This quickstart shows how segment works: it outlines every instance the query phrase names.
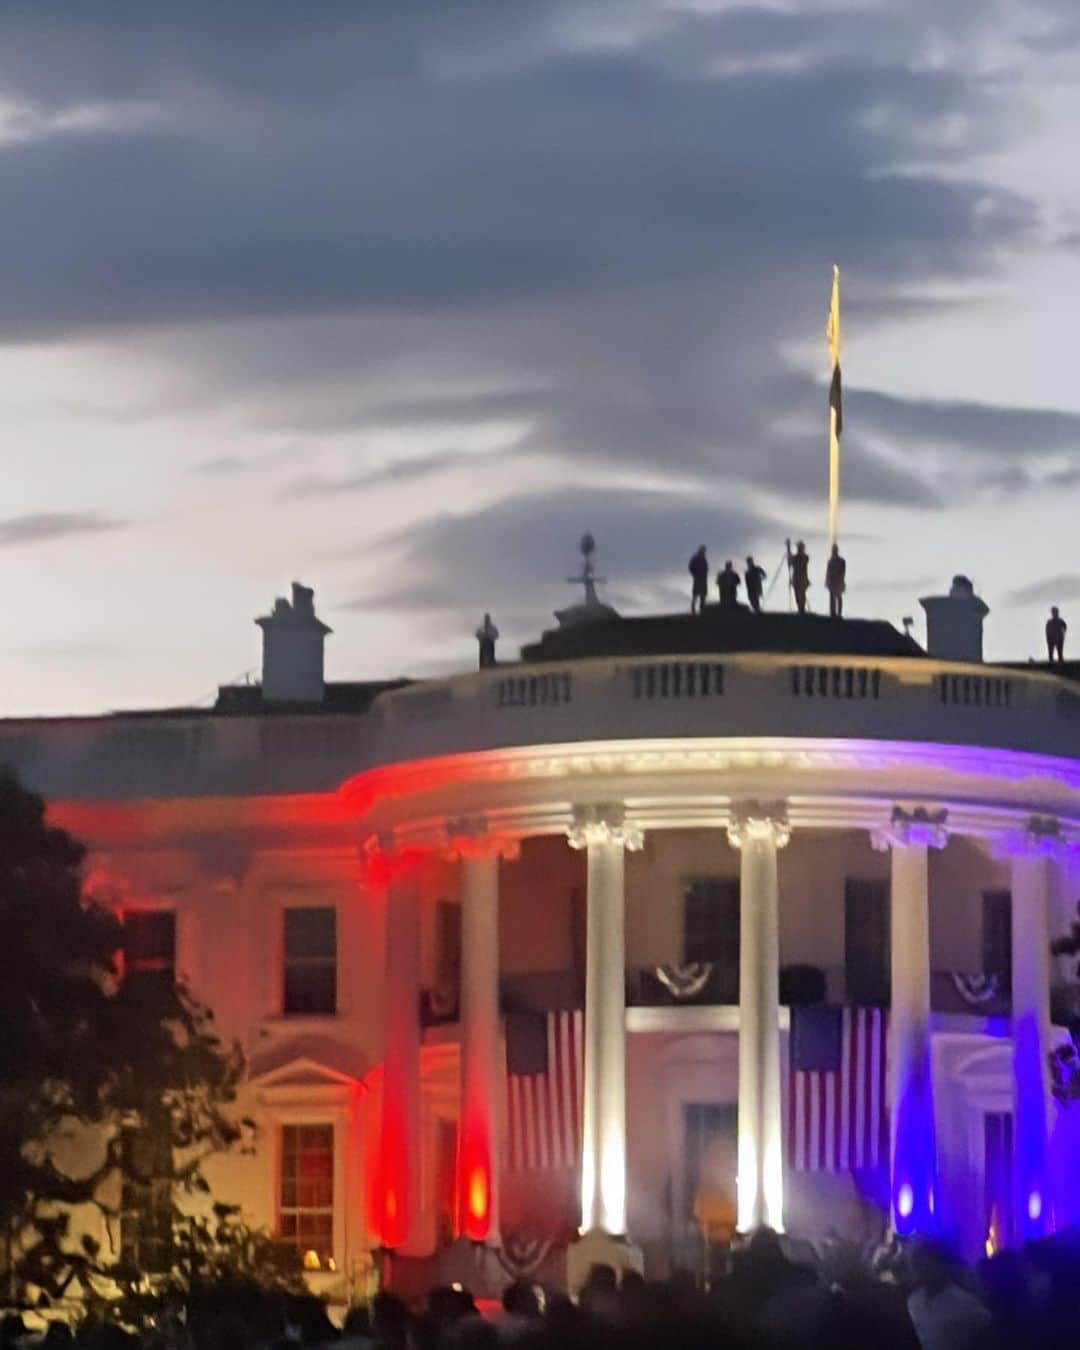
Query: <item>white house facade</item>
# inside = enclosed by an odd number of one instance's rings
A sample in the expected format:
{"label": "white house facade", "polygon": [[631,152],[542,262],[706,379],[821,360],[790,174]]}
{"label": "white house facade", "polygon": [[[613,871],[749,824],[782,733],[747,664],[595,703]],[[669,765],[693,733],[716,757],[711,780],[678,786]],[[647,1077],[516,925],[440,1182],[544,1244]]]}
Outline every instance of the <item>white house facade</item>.
{"label": "white house facade", "polygon": [[[970,1251],[1043,1233],[1079,1215],[1076,1122],[1050,1093],[1051,989],[1068,975],[1049,957],[1050,938],[1068,929],[1080,891],[1080,692],[1073,667],[1002,666],[929,654],[885,623],[734,611],[629,620],[588,599],[514,661],[439,680],[326,685],[311,593],[299,587],[263,623],[268,664],[261,687],[223,688],[214,709],[0,723],[0,754],[90,849],[89,884],[124,914],[131,962],[158,962],[182,975],[248,1057],[242,1105],[259,1126],[255,1151],[213,1163],[214,1188],[303,1253],[317,1280],[343,1296],[363,1285],[375,1260],[391,1281],[434,1270],[474,1243],[523,1264],[563,1260],[580,1230],[657,1273],[691,1262],[707,1240],[765,1223],[796,1238],[871,1237],[876,1225],[948,1231]],[[970,619],[971,589],[955,585],[950,599]],[[948,603],[933,623],[950,634]]]}

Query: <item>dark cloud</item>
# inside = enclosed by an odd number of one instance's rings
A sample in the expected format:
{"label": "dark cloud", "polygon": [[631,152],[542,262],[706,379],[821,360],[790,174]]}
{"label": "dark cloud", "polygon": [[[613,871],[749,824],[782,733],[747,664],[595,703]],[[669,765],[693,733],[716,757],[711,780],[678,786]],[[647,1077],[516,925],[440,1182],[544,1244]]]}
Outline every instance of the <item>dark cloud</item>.
{"label": "dark cloud", "polygon": [[[326,4],[298,24],[286,5],[188,6],[172,14],[92,4],[61,26],[21,3],[0,12],[0,75],[37,108],[143,100],[158,109],[150,120],[42,137],[0,153],[0,243],[21,265],[0,290],[0,329],[12,336],[116,324],[201,324],[183,357],[222,382],[260,381],[262,417],[299,433],[521,421],[521,450],[550,458],[556,475],[569,463],[669,465],[674,474],[778,489],[798,500],[821,492],[822,389],[794,375],[776,353],[783,342],[819,331],[831,258],[844,259],[852,312],[880,322],[895,282],[993,271],[1005,250],[1031,240],[1039,222],[1032,203],[989,182],[913,168],[930,141],[940,162],[993,142],[1010,107],[1006,91],[920,57],[928,38],[917,22],[879,12],[778,13],[749,7],[706,14],[626,4],[539,3],[511,16],[491,0],[472,0],[444,17],[427,6]],[[918,408],[884,405],[853,394],[844,486],[849,499],[936,507],[942,494],[923,465],[883,453],[861,430],[889,421],[896,440],[918,434]],[[456,462],[453,450],[376,466],[364,449],[354,471],[305,475],[284,494],[310,497],[411,480]],[[307,329],[292,349],[245,350],[221,319],[300,321]],[[310,341],[311,316],[365,321],[364,345]],[[955,151],[937,132],[959,116],[970,132]],[[619,31],[619,43],[591,40],[595,32]],[[235,467],[226,454],[202,472]]]}
{"label": "dark cloud", "polygon": [[[361,309],[466,310],[666,283],[758,273],[774,297],[786,279],[839,255],[882,278],[978,271],[1001,247],[1028,239],[1036,222],[1029,203],[988,183],[897,170],[941,121],[976,104],[979,126],[993,122],[993,105],[958,74],[898,62],[807,63],[793,70],[721,78],[693,56],[727,49],[734,30],[764,27],[741,38],[754,51],[780,23],[796,46],[810,41],[808,25],[758,16],[674,16],[622,47],[583,52],[549,37],[570,10],[538,6],[531,60],[508,71],[492,56],[515,38],[492,4],[467,6],[473,23],[451,24],[382,6],[337,8],[310,24],[289,22],[287,7],[259,7],[274,19],[221,23],[219,11],[185,6],[176,19],[46,25],[21,9],[0,14],[0,67],[13,87],[36,99],[156,97],[165,109],[147,124],[52,135],[10,148],[0,158],[0,184],[7,204],[0,242],[18,240],[20,265],[0,293],[0,320],[9,332],[235,315],[339,313]],[[882,53],[879,17],[851,14],[846,49]],[[632,28],[638,5],[621,8]],[[302,83],[301,107],[288,97]]]}
{"label": "dark cloud", "polygon": [[228,454],[223,454],[210,457],[197,463],[192,466],[192,472],[197,475],[214,477],[219,476],[227,476],[245,472],[253,467],[251,461],[239,456]]}
{"label": "dark cloud", "polygon": [[287,482],[280,495],[285,499],[324,498],[335,498],[343,494],[365,491],[380,487],[413,483],[437,473],[450,471],[463,467],[475,467],[484,460],[497,454],[502,457],[514,452],[505,450],[494,452],[476,452],[457,450],[447,450],[405,458],[393,459],[353,474],[338,477],[309,475]]}
{"label": "dark cloud", "polygon": [[579,570],[578,541],[586,531],[596,537],[598,571],[608,579],[606,591],[612,602],[632,607],[644,593],[676,595],[690,554],[702,541],[709,546],[715,567],[727,557],[741,558],[763,539],[772,551],[783,549],[783,527],[769,518],[718,498],[711,501],[701,493],[655,492],[579,487],[569,483],[547,492],[509,497],[485,509],[453,515],[445,513],[380,541],[386,556],[385,575],[396,578],[384,589],[357,596],[346,608],[441,613],[463,622],[473,611],[498,610],[502,615],[522,612],[522,595],[534,599],[524,637],[546,619],[544,597],[552,607],[566,603],[567,587],[559,579]]}
{"label": "dark cloud", "polygon": [[553,391],[521,387],[512,389],[473,390],[433,394],[421,389],[412,397],[381,399],[378,395],[346,394],[332,402],[314,401],[308,406],[293,406],[286,414],[290,427],[295,430],[320,431],[347,428],[376,428],[383,430],[406,428],[478,426],[532,419],[548,406]]}
{"label": "dark cloud", "polygon": [[[682,604],[686,554],[704,539],[717,562],[757,545],[765,559],[825,492],[825,391],[789,352],[821,339],[831,262],[841,260],[853,336],[909,317],[980,305],[980,284],[1046,235],[1038,204],[979,170],[1009,149],[1028,96],[1020,64],[979,66],[975,42],[1020,0],[913,0],[907,5],[679,7],[648,0],[463,0],[449,7],[398,0],[330,0],[301,8],[268,0],[158,6],[87,0],[58,17],[47,5],[14,0],[0,7],[0,87],[19,107],[24,139],[0,144],[0,247],[12,262],[0,291],[0,341],[105,335],[175,365],[170,411],[213,408],[221,424],[290,438],[288,454],[234,453],[209,444],[189,473],[220,478],[263,469],[266,495],[294,502],[325,528],[327,552],[344,557],[333,498],[393,486],[428,513],[404,533],[365,521],[363,553],[389,581],[354,603],[420,615],[427,631],[469,632],[482,608],[497,608],[504,633],[528,637],[563,598],[581,530],[596,532],[613,600],[632,609]],[[938,511],[973,488],[997,493],[1073,483],[1078,418],[1059,412],[904,399],[848,387],[844,501]],[[469,470],[490,453],[549,467],[548,488],[470,510]],[[0,525],[0,545],[118,526],[102,516],[55,513]],[[453,490],[436,496],[427,479],[454,472]],[[670,485],[658,494],[628,488],[643,477]],[[508,448],[487,451],[504,423]]]}
{"label": "dark cloud", "polygon": [[1006,598],[1006,604],[1024,606],[1039,603],[1053,604],[1080,600],[1080,574],[1072,572],[1050,577],[1011,592]]}
{"label": "dark cloud", "polygon": [[0,548],[65,540],[77,536],[97,534],[126,528],[127,522],[101,515],[95,512],[47,512],[29,513],[0,521]]}
{"label": "dark cloud", "polygon": [[1080,415],[1051,409],[1021,408],[967,401],[943,401],[906,399],[871,391],[847,391],[844,404],[851,409],[851,419],[893,439],[913,445],[959,447],[988,455],[1025,456],[1080,452]]}

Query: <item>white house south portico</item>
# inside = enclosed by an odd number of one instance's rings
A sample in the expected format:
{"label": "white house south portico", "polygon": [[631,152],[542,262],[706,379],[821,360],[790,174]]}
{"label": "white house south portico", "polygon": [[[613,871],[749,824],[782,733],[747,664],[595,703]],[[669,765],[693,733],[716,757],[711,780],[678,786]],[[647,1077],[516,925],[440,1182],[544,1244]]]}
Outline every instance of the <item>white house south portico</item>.
{"label": "white house south portico", "polygon": [[[643,1025],[624,1005],[625,852],[665,833],[706,832],[716,853],[737,849],[740,884],[738,1030],[738,1227],[785,1227],[784,1034],[778,990],[782,896],[777,857],[794,832],[816,849],[858,834],[890,860],[889,1200],[893,1224],[902,1232],[926,1226],[950,1204],[948,1177],[938,1187],[932,1059],[931,854],[954,838],[989,860],[1034,831],[1049,831],[1061,859],[1077,836],[1078,763],[1060,751],[1075,726],[1075,697],[1043,673],[946,664],[916,655],[748,653],[659,656],[646,653],[491,671],[385,695],[376,710],[387,759],[345,785],[342,796],[379,828],[391,826],[403,845],[436,847],[447,819],[460,812],[482,814],[487,828],[517,842],[564,835],[587,854],[587,932],[580,1228],[624,1237],[635,1202],[626,1109],[626,1025]],[[1014,925],[1013,993],[1018,1005],[1036,998],[1031,967],[1048,974],[1037,1013],[1028,1019],[1029,1057],[1043,1067],[1049,1045],[1049,880],[1032,903],[1016,900],[1032,888],[1012,863],[1014,902],[1037,914],[1036,922]],[[1026,1105],[1018,1105],[1016,1137],[1032,1135],[1023,1155],[1041,1178],[1047,1173],[1047,1107],[1036,1112],[1042,1125],[1026,1131]],[[444,753],[411,761],[396,748],[415,734]],[[598,738],[597,732],[629,721],[641,735]],[[502,719],[500,750],[485,748],[495,716]],[[1016,1214],[1027,1213],[1032,1186],[1019,1185]],[[690,1009],[669,1009],[670,1028]],[[1036,872],[1049,878],[1051,864],[1041,857]],[[766,724],[779,735],[744,734]],[[1029,937],[1045,949],[1032,956]]]}
{"label": "white house south portico", "polygon": [[[260,690],[223,690],[215,713],[3,727],[5,754],[126,882],[128,911],[149,904],[178,911],[176,960],[250,1051],[253,1109],[267,1141],[303,1124],[340,1181],[294,1222],[278,1147],[221,1174],[256,1221],[334,1235],[312,1249],[329,1281],[389,1249],[392,1281],[453,1257],[457,1237],[498,1250],[518,1269],[552,1263],[580,1232],[657,1272],[685,1260],[689,1242],[764,1225],[810,1240],[823,1236],[820,1215],[857,1238],[881,1216],[897,1229],[948,1228],[974,1251],[995,1231],[1013,1238],[1045,1231],[1071,1214],[1076,1200],[1055,1151],[1061,1108],[1050,1096],[1046,1056],[1055,1035],[1049,936],[1064,929],[1075,899],[1080,828],[1080,690],[1060,673],[929,654],[885,623],[739,612],[623,619],[605,607],[580,606],[515,661],[443,679],[347,687],[323,683],[312,654],[326,633],[304,594],[275,629],[275,660],[296,630],[305,644],[285,702],[266,703]],[[290,914],[316,910],[301,946]],[[206,890],[228,856],[230,881]],[[309,1138],[289,1135],[289,1159]]]}
{"label": "white house south portico", "polygon": [[[626,1231],[625,1177],[623,852],[641,848],[645,831],[708,829],[718,850],[739,849],[742,904],[739,1015],[739,1227],[783,1226],[780,1031],[777,982],[779,950],[777,855],[794,830],[809,832],[826,847],[830,832],[863,831],[875,847],[889,850],[892,873],[892,1101],[914,1084],[920,1145],[932,1159],[933,1113],[930,1072],[929,850],[944,847],[947,830],[993,852],[1031,831],[1033,821],[1056,820],[1055,841],[1076,838],[1077,822],[1043,815],[1048,800],[1060,805],[1062,789],[1075,790],[1075,766],[1066,761],[950,752],[949,748],[846,741],[789,744],[741,738],[736,744],[705,741],[693,747],[618,743],[549,746],[526,752],[484,752],[417,767],[388,794],[403,844],[436,846],[444,830],[434,800],[475,813],[484,798],[486,826],[519,843],[531,837],[565,834],[588,854],[588,952],[586,986],[585,1105],[582,1180],[582,1228],[620,1235]],[[899,1179],[893,1199],[899,1227],[914,1213],[916,1180]],[[1014,983],[1024,984],[1026,940],[1032,927],[1016,928]],[[1043,915],[1034,935],[1048,933],[1046,886],[1031,907]],[[917,1182],[931,1205],[932,1171]],[[362,778],[345,789],[346,796],[367,791]],[[896,1159],[898,1122],[894,1116],[892,1157]],[[574,804],[586,791],[602,800]],[[720,775],[733,791],[716,793]],[[1038,1037],[1044,1052],[1048,1044],[1045,1026]],[[461,1035],[471,1035],[466,1011]]]}

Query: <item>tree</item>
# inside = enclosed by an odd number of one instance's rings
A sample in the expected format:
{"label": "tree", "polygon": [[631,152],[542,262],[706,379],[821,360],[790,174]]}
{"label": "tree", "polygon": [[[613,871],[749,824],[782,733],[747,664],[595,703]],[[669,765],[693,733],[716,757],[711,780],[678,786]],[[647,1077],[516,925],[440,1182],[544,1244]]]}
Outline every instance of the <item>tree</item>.
{"label": "tree", "polygon": [[225,1047],[215,1032],[212,1014],[170,977],[162,980],[119,980],[116,958],[123,936],[119,918],[83,891],[83,845],[46,821],[45,803],[8,773],[0,774],[0,1106],[0,1222],[7,1237],[7,1298],[58,1297],[77,1289],[88,1303],[106,1299],[143,1272],[128,1270],[119,1256],[88,1237],[76,1242],[71,1233],[70,1207],[90,1203],[104,1214],[115,1234],[125,1193],[159,1196],[162,1267],[169,1268],[183,1248],[193,1269],[200,1242],[208,1265],[214,1249],[236,1250],[234,1215],[221,1207],[212,1222],[192,1218],[183,1205],[186,1197],[209,1196],[201,1165],[210,1153],[239,1146],[249,1125],[229,1113],[244,1066],[239,1047]]}
{"label": "tree", "polygon": [[[1071,1040],[1058,1046],[1050,1054],[1051,1085],[1055,1096],[1063,1103],[1080,1100],[1080,1017],[1078,1007],[1080,991],[1080,960],[1073,973],[1075,983],[1067,988],[1068,1006],[1061,1009],[1062,1018],[1067,1021]],[[1051,941],[1051,955],[1080,958],[1080,904],[1077,905],[1077,918],[1071,922],[1069,934]]]}

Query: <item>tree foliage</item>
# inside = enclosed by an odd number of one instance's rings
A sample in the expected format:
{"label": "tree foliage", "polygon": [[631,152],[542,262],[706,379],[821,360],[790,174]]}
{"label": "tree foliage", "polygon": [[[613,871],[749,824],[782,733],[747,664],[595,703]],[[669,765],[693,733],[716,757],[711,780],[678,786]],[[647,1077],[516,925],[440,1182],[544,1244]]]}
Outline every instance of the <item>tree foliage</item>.
{"label": "tree foliage", "polygon": [[1050,950],[1053,956],[1066,956],[1077,959],[1073,985],[1069,987],[1070,1003],[1067,1016],[1071,1040],[1056,1047],[1050,1054],[1050,1065],[1052,1088],[1055,1096],[1063,1103],[1080,1101],[1080,1054],[1077,1049],[1080,1042],[1080,945],[1080,904],[1077,908],[1078,917],[1071,923],[1069,933],[1052,941]]}
{"label": "tree foliage", "polygon": [[[84,1298],[102,1297],[145,1273],[124,1271],[116,1242],[123,1194],[149,1194],[152,1187],[165,1197],[164,1267],[201,1271],[255,1249],[256,1241],[225,1208],[194,1218],[184,1207],[185,1198],[209,1196],[201,1165],[210,1153],[240,1146],[250,1125],[230,1113],[244,1064],[238,1047],[226,1047],[215,1032],[212,1014],[171,978],[119,980],[117,962],[123,931],[118,916],[83,892],[84,846],[47,822],[44,802],[8,774],[0,775],[0,1108],[0,1222],[7,1237],[8,1294],[56,1298],[77,1289]],[[73,1238],[69,1207],[92,1204],[107,1218],[110,1244]]]}

